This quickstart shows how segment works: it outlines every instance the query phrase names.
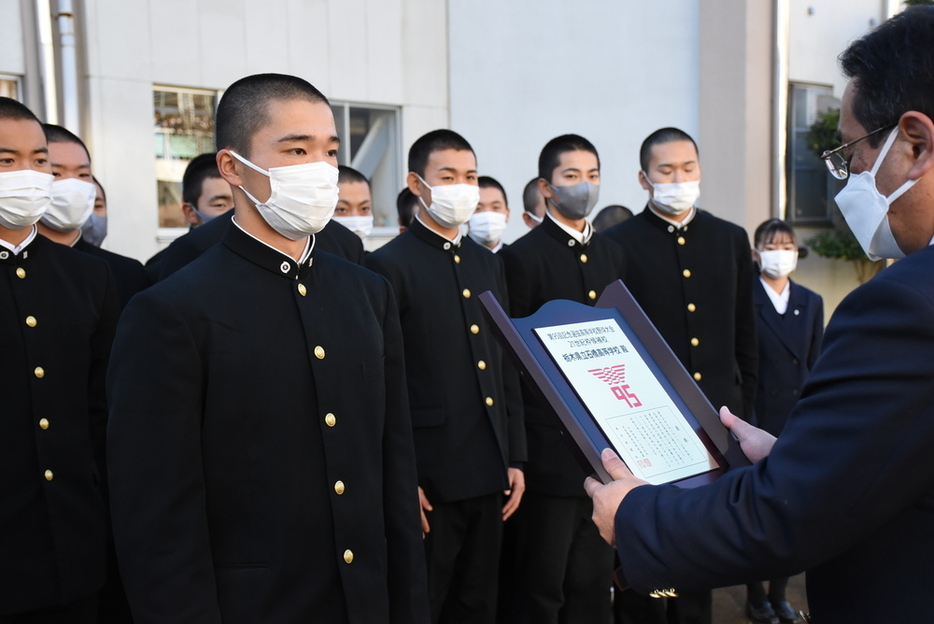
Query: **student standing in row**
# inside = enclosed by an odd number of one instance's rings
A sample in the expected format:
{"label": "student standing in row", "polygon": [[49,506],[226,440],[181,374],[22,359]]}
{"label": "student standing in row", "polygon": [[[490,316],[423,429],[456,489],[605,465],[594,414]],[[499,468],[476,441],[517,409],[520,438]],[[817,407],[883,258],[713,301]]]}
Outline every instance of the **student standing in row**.
{"label": "student standing in row", "polygon": [[[610,610],[609,588],[614,552],[602,541],[590,518],[592,505],[580,485],[586,474],[562,437],[558,420],[545,410],[530,392],[524,389],[529,455],[526,502],[519,519],[516,570],[518,622],[533,624],[582,624],[608,621]],[[550,300],[564,299],[592,305],[609,283],[625,276],[625,261],[617,244],[594,233],[586,219],[599,199],[600,161],[594,145],[579,135],[564,135],[547,142],[539,157],[539,190],[548,204],[542,224],[500,252],[506,266],[512,316],[529,316]]]}
{"label": "student standing in row", "polygon": [[[779,219],[771,219],[761,224],[755,231],[753,257],[761,272],[755,279],[753,289],[756,312],[760,370],[754,423],[774,436],[779,436],[819,355],[823,334],[823,304],[821,296],[789,279],[789,274],[796,268],[799,252],[795,232],[789,224]],[[770,579],[768,594],[761,581],[747,584],[746,614],[753,622],[791,624],[800,622],[795,610],[788,602],[785,595],[788,577]]]}
{"label": "student standing in row", "polygon": [[367,267],[389,278],[398,299],[405,346],[405,362],[415,441],[433,623],[487,624],[495,620],[500,546],[504,521],[517,509],[525,488],[522,467],[526,452],[518,377],[489,329],[477,296],[491,290],[504,306],[508,305],[504,272],[500,258],[461,234],[459,228],[474,214],[479,198],[476,157],[468,141],[451,130],[436,130],[421,137],[410,147],[408,185],[422,207],[406,231],[367,257]]}
{"label": "student standing in row", "polygon": [[316,248],[316,236],[329,220],[337,201],[337,139],[332,112],[325,96],[301,78],[275,74],[246,76],[226,89],[217,111],[218,167],[233,191],[235,209],[220,243],[183,269],[134,298],[121,320],[108,379],[111,414],[108,444],[114,534],[124,583],[136,623],[198,621],[235,623],[320,621],[338,624],[421,624],[428,621],[423,548],[419,528],[416,474],[405,382],[401,333],[392,288],[383,278]]}
{"label": "student standing in row", "polygon": [[35,225],[51,204],[53,179],[45,133],[35,114],[15,100],[0,97],[0,298],[0,342],[3,346],[0,373],[5,381],[0,436],[0,547],[4,562],[0,596],[0,623],[97,624],[97,593],[105,581],[107,518],[102,488],[105,428],[107,419],[104,379],[118,312],[116,286],[106,262],[39,236]]}

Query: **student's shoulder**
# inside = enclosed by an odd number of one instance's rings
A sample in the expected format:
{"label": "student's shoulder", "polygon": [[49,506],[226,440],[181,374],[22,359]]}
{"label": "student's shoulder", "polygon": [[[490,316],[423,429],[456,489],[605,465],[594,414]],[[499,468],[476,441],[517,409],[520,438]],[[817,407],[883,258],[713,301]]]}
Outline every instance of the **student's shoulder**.
{"label": "student's shoulder", "polygon": [[56,264],[64,274],[79,276],[91,275],[95,279],[99,279],[100,273],[108,271],[108,263],[102,259],[61,244],[55,243],[39,235],[29,247],[29,251],[38,255],[43,261]]}

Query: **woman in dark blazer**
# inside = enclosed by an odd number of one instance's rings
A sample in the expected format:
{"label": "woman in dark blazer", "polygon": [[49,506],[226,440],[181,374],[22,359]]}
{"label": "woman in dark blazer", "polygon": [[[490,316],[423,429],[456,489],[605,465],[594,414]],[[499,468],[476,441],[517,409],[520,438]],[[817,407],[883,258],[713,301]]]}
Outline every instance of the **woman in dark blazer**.
{"label": "woman in dark blazer", "polygon": [[[760,225],[755,232],[753,258],[760,268],[760,275],[754,279],[753,291],[758,336],[760,368],[755,413],[756,424],[774,435],[779,436],[789,414],[796,403],[802,387],[819,353],[823,334],[823,299],[812,291],[792,281],[788,276],[795,268],[799,252],[795,232],[790,225],[780,219],[771,219]],[[768,595],[761,582],[749,583],[746,608],[748,617],[754,622],[790,624],[800,622],[795,611],[784,597],[788,578],[771,579]]]}

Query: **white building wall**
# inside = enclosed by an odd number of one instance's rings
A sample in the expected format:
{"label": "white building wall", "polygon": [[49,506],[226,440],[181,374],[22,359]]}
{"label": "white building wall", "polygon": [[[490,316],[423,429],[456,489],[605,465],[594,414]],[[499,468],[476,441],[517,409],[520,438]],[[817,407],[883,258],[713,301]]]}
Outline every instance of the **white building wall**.
{"label": "white building wall", "polygon": [[291,73],[307,79],[333,100],[402,106],[402,144],[407,145],[423,132],[448,123],[446,8],[442,2],[429,0],[132,0],[85,0],[84,39],[87,51],[87,119],[83,132],[94,157],[94,171],[107,189],[110,212],[110,233],[104,247],[144,260],[158,250],[156,238],[158,220],[153,141],[153,84],[221,90],[244,75],[261,72]]}
{"label": "white building wall", "polygon": [[[847,82],[840,69],[837,59],[849,44],[889,17],[897,7],[892,7],[893,2],[874,0],[789,0],[788,72],[790,81],[815,83],[833,86],[833,96],[840,99]],[[812,253],[800,263],[792,278],[824,296],[827,318],[845,296],[859,285],[855,269],[850,262],[826,259]],[[798,231],[799,243],[803,245],[807,239],[817,234],[820,229],[799,227]]]}
{"label": "white building wall", "polygon": [[637,181],[639,147],[648,133],[665,126],[677,126],[696,136],[698,128],[698,0],[678,0],[674,3],[650,2],[639,3],[586,0],[571,4],[557,0],[477,0],[469,2],[448,1],[450,42],[451,128],[465,136],[477,153],[480,172],[498,179],[506,188],[513,213],[504,239],[510,242],[527,231],[521,219],[523,187],[537,172],[538,154],[549,139],[565,133],[578,133],[593,142],[601,156],[602,178],[599,208],[618,202],[639,213],[648,197]]}

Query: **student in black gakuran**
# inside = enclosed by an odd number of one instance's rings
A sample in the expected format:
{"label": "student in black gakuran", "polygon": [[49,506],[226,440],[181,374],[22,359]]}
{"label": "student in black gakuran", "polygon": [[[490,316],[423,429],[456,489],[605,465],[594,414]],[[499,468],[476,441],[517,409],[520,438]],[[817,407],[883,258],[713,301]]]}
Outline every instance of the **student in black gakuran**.
{"label": "student in black gakuran", "polygon": [[479,295],[490,290],[504,306],[507,302],[505,274],[500,259],[458,231],[473,214],[479,199],[476,157],[468,141],[451,130],[436,130],[421,137],[410,147],[408,185],[422,207],[406,231],[367,257],[367,267],[389,278],[397,295],[405,344],[405,363],[415,440],[433,622],[486,624],[495,621],[497,579],[503,523],[518,507],[525,488],[522,466],[526,453],[518,375],[495,340],[481,309]]}
{"label": "student in black gakuran", "polygon": [[115,544],[135,622],[323,622],[347,624],[406,624],[428,622],[424,561],[419,524],[416,476],[403,363],[402,337],[393,292],[386,280],[350,262],[316,249],[316,237],[337,205],[337,138],[328,99],[306,81],[292,76],[265,74],[240,79],[226,90],[217,110],[218,169],[234,191],[235,213],[219,245],[131,301],[118,329],[108,381],[112,412],[108,440]]}
{"label": "student in black gakuran", "polygon": [[[590,519],[591,505],[580,485],[586,474],[561,435],[559,421],[541,405],[529,389],[523,387],[529,452],[526,502],[518,517],[516,573],[515,621],[539,624],[606,622],[609,618],[613,553],[600,538]],[[599,199],[600,163],[595,146],[579,135],[562,135],[548,142],[540,154],[538,186],[548,208],[541,224],[500,252],[506,267],[511,313],[515,317],[529,316],[550,300],[563,299],[593,305],[609,282],[625,277],[625,260],[618,244],[595,233],[586,219]]]}

